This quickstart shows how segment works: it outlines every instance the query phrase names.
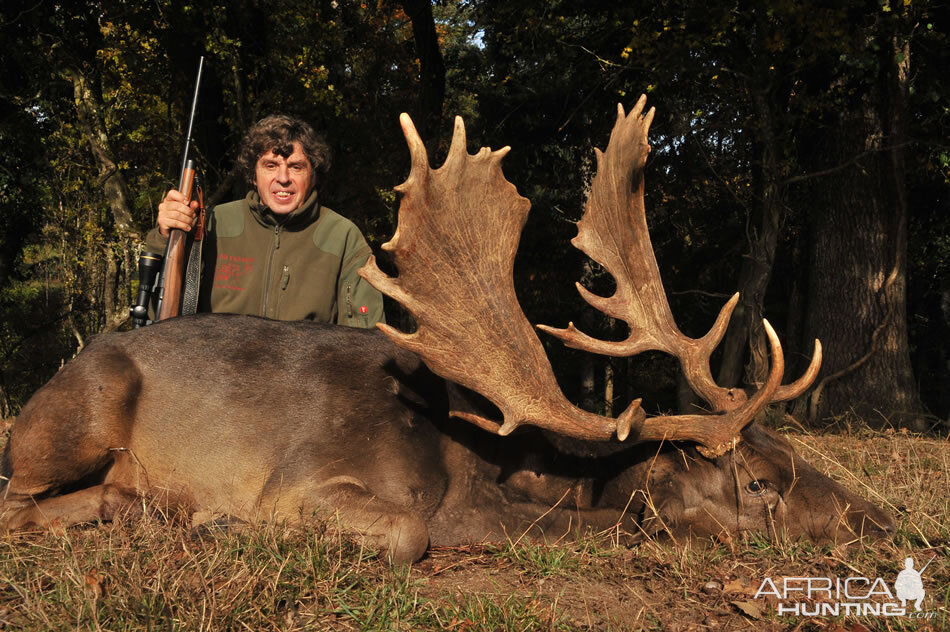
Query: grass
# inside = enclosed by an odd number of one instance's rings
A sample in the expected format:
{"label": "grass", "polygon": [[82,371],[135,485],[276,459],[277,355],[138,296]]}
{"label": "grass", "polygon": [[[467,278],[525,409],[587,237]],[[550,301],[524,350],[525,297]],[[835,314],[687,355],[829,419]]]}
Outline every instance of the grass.
{"label": "grass", "polygon": [[577,554],[568,547],[561,545],[547,545],[530,542],[526,543],[508,541],[502,545],[490,544],[486,546],[485,552],[502,561],[506,560],[521,572],[533,577],[543,578],[555,576],[574,570],[578,565]]}
{"label": "grass", "polygon": [[[839,548],[755,537],[711,542],[696,541],[676,546],[649,540],[631,549],[614,545],[608,535],[592,535],[548,547],[515,537],[508,543],[435,549],[412,567],[393,567],[325,524],[292,529],[267,526],[197,534],[185,525],[154,515],[88,527],[9,535],[0,539],[0,629],[23,630],[752,630],[926,630],[950,628],[946,613],[950,594],[950,493],[950,444],[898,432],[853,431],[844,435],[789,434],[798,452],[828,475],[888,508],[899,520],[894,539]],[[775,598],[755,597],[764,577],[881,577],[891,583],[909,555],[921,565],[936,554],[924,577],[926,611],[935,613],[931,620],[874,616],[831,618],[778,616]]]}

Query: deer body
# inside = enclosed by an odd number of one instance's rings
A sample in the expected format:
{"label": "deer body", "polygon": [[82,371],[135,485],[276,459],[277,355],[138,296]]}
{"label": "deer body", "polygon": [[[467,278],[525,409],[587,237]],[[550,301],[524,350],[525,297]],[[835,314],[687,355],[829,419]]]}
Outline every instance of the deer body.
{"label": "deer body", "polygon": [[207,315],[174,319],[132,332],[101,336],[34,395],[14,424],[4,457],[0,528],[108,519],[143,496],[206,516],[223,513],[250,521],[338,515],[340,524],[399,560],[417,560],[429,546],[504,537],[527,528],[556,538],[582,525],[640,536],[735,533],[750,530],[823,540],[885,534],[894,527],[891,517],[808,466],[785,441],[750,422],[770,402],[795,398],[807,389],[820,369],[821,349],[817,341],[812,363],[800,379],[783,386],[784,359],[777,335],[765,321],[773,363],[767,380],[753,396],[714,384],[708,358],[725,331],[738,295],[727,303],[707,335],[693,340],[678,330],[666,300],[647,229],[643,200],[643,171],[650,148],[646,137],[653,114],[642,97],[628,116],[621,107],[606,152],[597,152],[598,170],[574,244],[612,273],[618,285],[612,297],[599,297],[578,286],[587,303],[629,325],[628,339],[618,342],[596,340],[574,328],[538,327],[576,348],[619,357],[656,349],[678,357],[692,389],[704,398],[715,414],[647,417],[637,399],[615,420],[576,408],[562,393],[533,328],[520,310],[512,282],[513,260],[530,205],[500,171],[506,149],[468,154],[460,118],[445,165],[433,171],[408,115],[400,118],[413,161],[410,176],[397,190],[402,194],[397,232],[383,248],[391,252],[400,276],[387,277],[370,259],[359,274],[412,312],[419,329],[405,334],[383,324],[382,333],[307,323],[285,323],[236,315]]}
{"label": "deer body", "polygon": [[[106,519],[146,499],[165,508],[201,515],[228,515],[248,521],[310,519],[338,514],[341,524],[398,560],[418,559],[430,544],[452,544],[515,536],[531,524],[555,538],[584,525],[599,530],[618,525],[629,534],[707,534],[748,529],[768,530],[762,506],[746,513],[760,518],[756,524],[740,524],[736,504],[764,501],[736,496],[729,457],[708,460],[692,452],[649,444],[630,447],[571,441],[566,444],[534,431],[501,438],[446,418],[447,404],[478,410],[426,368],[414,354],[400,349],[378,332],[309,323],[285,323],[235,315],[203,315],[173,319],[147,328],[99,337],[31,399],[14,425],[4,458],[3,472],[9,479],[0,511],[5,529]],[[776,438],[755,427],[746,430],[746,461],[767,461],[769,473],[757,466],[754,476],[791,487],[793,461],[801,500],[788,496],[795,516],[815,514],[812,522],[829,525],[823,532],[793,527],[792,533],[821,539],[837,537],[839,528],[883,532],[891,522],[887,516],[807,466]],[[838,508],[828,502],[830,489],[837,490]],[[679,464],[691,463],[692,474]]]}
{"label": "deer body", "polygon": [[[66,523],[108,517],[115,499],[147,493],[162,503],[252,520],[280,517],[295,519],[331,506],[359,514],[360,503],[390,502],[423,519],[432,516],[446,485],[439,454],[439,437],[430,423],[400,400],[407,397],[425,405],[413,381],[439,384],[412,354],[397,349],[377,332],[307,323],[284,323],[228,314],[173,319],[144,329],[99,337],[31,399],[14,425],[3,464],[7,475],[5,511],[24,503],[20,517],[6,517],[7,528],[59,519]],[[31,498],[54,498],[86,477],[98,481],[110,500],[87,515],[46,511],[42,500],[34,506]]]}

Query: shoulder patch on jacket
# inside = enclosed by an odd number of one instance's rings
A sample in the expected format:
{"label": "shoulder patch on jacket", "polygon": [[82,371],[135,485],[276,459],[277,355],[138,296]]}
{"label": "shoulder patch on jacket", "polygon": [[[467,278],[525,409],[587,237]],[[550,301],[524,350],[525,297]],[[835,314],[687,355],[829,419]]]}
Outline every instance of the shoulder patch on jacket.
{"label": "shoulder patch on jacket", "polygon": [[239,200],[232,202],[220,205],[214,207],[213,212],[214,231],[217,237],[235,237],[241,235],[244,231],[245,214],[244,210],[245,200]]}
{"label": "shoulder patch on jacket", "polygon": [[324,207],[322,215],[316,225],[313,235],[314,245],[319,249],[338,258],[363,240],[355,224],[337,213],[331,209]]}

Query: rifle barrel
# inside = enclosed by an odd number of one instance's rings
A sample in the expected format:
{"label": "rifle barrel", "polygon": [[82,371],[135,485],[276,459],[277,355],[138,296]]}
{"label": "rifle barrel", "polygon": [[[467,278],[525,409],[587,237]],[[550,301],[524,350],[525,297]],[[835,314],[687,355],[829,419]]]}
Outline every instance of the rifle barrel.
{"label": "rifle barrel", "polygon": [[200,56],[199,62],[188,126],[186,137],[179,182],[179,190],[182,190],[185,183],[185,174],[187,166],[193,127],[195,118],[203,66],[204,60],[204,56]]}

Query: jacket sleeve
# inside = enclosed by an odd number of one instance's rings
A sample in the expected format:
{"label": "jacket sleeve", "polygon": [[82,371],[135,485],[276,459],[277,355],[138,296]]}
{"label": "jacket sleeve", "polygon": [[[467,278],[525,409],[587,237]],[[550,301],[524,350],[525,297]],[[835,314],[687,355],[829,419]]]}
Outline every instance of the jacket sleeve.
{"label": "jacket sleeve", "polygon": [[356,273],[365,264],[371,254],[371,250],[359,230],[354,226],[348,233],[338,285],[338,304],[337,323],[342,325],[366,328],[374,328],[377,322],[385,322],[385,318],[382,294]]}
{"label": "jacket sleeve", "polygon": [[161,235],[158,227],[154,227],[148,231],[145,241],[145,250],[151,253],[164,255],[168,242],[168,238]]}

